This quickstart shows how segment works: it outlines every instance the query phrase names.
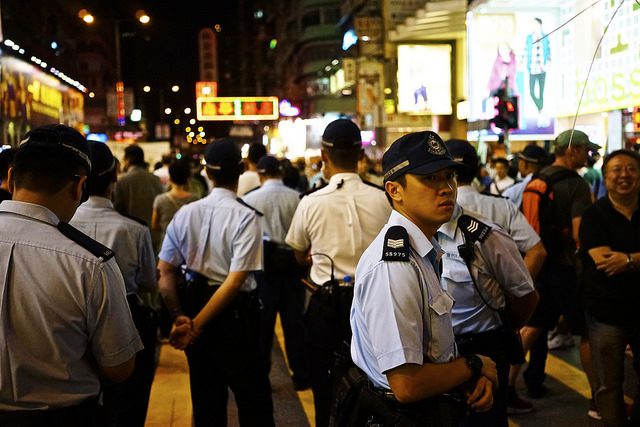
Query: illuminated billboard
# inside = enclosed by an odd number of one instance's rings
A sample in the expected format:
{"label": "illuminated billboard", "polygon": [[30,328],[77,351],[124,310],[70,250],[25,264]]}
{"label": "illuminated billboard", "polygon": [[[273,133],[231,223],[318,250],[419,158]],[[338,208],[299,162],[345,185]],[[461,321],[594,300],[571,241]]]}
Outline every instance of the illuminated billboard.
{"label": "illuminated billboard", "polygon": [[400,113],[448,115],[452,114],[451,89],[451,45],[447,44],[400,44],[398,48],[398,104],[397,109]]}
{"label": "illuminated billboard", "polygon": [[474,13],[468,21],[469,121],[491,120],[496,115],[494,95],[499,88],[509,88],[513,94],[519,98],[519,128],[511,132],[517,140],[519,135],[526,139],[533,135],[541,136],[554,134],[554,125],[558,104],[557,92],[560,32],[546,36],[560,23],[559,8],[541,8],[533,12],[529,9],[504,14],[497,4],[495,14],[490,6],[484,9],[486,13]]}
{"label": "illuminated billboard", "polygon": [[278,97],[202,97],[196,99],[196,105],[197,119],[203,121],[231,121],[254,120],[275,120],[279,118],[278,107]]}

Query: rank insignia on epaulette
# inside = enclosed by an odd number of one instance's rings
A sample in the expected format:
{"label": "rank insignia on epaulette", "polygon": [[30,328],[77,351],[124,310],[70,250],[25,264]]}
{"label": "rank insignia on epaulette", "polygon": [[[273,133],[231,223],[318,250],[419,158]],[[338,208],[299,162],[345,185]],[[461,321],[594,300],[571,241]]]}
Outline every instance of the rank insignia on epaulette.
{"label": "rank insignia on epaulette", "polygon": [[383,247],[382,260],[389,261],[401,261],[408,262],[410,254],[410,242],[408,233],[404,227],[400,226],[391,226],[388,230],[384,238],[384,243]]}
{"label": "rank insignia on epaulette", "polygon": [[459,228],[464,232],[471,236],[474,241],[484,242],[486,238],[489,234],[492,228],[477,219],[467,215],[461,215],[459,218],[457,223]]}

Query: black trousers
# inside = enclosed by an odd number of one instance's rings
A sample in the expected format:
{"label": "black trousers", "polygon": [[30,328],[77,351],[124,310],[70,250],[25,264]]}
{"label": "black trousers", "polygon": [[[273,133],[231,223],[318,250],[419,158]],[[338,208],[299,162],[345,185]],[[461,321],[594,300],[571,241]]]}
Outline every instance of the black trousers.
{"label": "black trousers", "polygon": [[264,272],[256,274],[259,296],[263,306],[261,315],[260,330],[260,343],[269,371],[271,364],[271,352],[274,335],[274,329],[277,315],[279,312],[285,340],[285,348],[290,367],[293,372],[295,380],[301,383],[308,382],[309,376],[306,360],[304,356],[304,319],[305,289],[300,280],[305,276],[306,270],[296,262],[293,250],[282,248],[270,242],[264,242]]}
{"label": "black trousers", "polygon": [[130,378],[123,383],[117,384],[103,384],[103,405],[105,425],[109,427],[123,426],[138,427],[144,427],[149,401],[150,392],[155,373],[155,356],[157,339],[158,317],[152,308],[143,305],[136,295],[127,297],[133,320],[144,345],[144,349],[137,353],[134,370]]}
{"label": "black trousers", "polygon": [[488,412],[479,413],[471,410],[465,420],[461,422],[460,427],[508,427],[507,411],[508,391],[508,376],[510,367],[507,357],[507,352],[504,343],[508,340],[507,335],[503,330],[494,330],[477,334],[468,334],[455,338],[460,354],[480,354],[491,358],[496,364],[499,384],[499,388],[494,391],[494,399],[492,408]]}
{"label": "black trousers", "polygon": [[271,387],[258,340],[259,305],[256,293],[240,292],[234,301],[206,326],[200,338],[185,350],[189,367],[191,394],[195,426],[227,426],[227,414],[228,388],[232,389],[238,409],[239,422],[241,426],[269,427],[274,426]]}
{"label": "black trousers", "polygon": [[77,405],[52,410],[38,411],[34,410],[24,411],[0,412],[0,426],[5,427],[77,427],[98,426],[97,397],[87,400]]}

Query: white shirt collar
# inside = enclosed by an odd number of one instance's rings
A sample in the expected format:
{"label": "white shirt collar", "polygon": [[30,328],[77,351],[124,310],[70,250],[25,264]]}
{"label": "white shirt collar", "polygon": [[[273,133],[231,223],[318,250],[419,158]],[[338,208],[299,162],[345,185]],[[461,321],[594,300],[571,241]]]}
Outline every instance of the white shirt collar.
{"label": "white shirt collar", "polygon": [[10,212],[22,216],[31,218],[56,226],[60,221],[56,215],[49,209],[41,205],[30,203],[11,200],[5,200],[0,205],[0,212]]}
{"label": "white shirt collar", "polygon": [[458,229],[457,224],[458,219],[463,213],[463,209],[457,202],[456,204],[451,219],[446,223],[439,228],[438,233],[441,233],[446,236],[451,240],[455,240],[456,234]]}
{"label": "white shirt collar", "polygon": [[108,209],[114,209],[113,203],[107,198],[99,196],[90,196],[88,200],[81,205],[81,207],[97,208]]}
{"label": "white shirt collar", "polygon": [[430,241],[419,228],[417,225],[396,210],[393,209],[388,221],[388,226],[398,225],[403,226],[408,232],[413,249],[417,252],[419,256],[424,258],[431,250],[435,248],[437,252],[441,252],[440,248],[434,240]]}

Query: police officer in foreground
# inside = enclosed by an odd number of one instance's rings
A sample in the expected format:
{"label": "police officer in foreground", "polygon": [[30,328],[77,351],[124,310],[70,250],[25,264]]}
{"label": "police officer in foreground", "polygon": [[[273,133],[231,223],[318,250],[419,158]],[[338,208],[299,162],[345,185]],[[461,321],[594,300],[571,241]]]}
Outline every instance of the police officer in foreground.
{"label": "police officer in foreground", "polygon": [[[454,300],[440,285],[440,262],[443,252],[435,238],[438,228],[449,220],[454,212],[456,196],[455,170],[460,166],[450,155],[440,137],[432,131],[407,134],[395,142],[383,156],[385,189],[393,207],[389,221],[365,252],[358,263],[351,316],[352,337],[351,356],[356,365],[365,372],[373,386],[383,400],[379,407],[386,405],[395,408],[399,416],[405,416],[414,425],[455,426],[464,413],[445,394],[463,386],[466,403],[474,410],[480,412],[490,410],[493,400],[492,389],[498,385],[495,363],[486,356],[470,354],[461,357],[456,347],[451,320],[451,311]],[[374,421],[379,414],[375,406],[368,409]]]}
{"label": "police officer in foreground", "polygon": [[[359,258],[385,223],[391,211],[382,189],[361,179],[357,172],[357,165],[363,154],[360,129],[349,119],[339,119],[330,123],[323,132],[321,153],[324,174],[329,180],[328,185],[303,197],[295,213],[285,242],[294,249],[297,260],[303,265],[311,265],[310,277],[316,286],[322,286],[334,278],[339,282],[344,282],[344,277],[353,277]],[[348,326],[348,314],[350,303],[349,289],[344,289],[346,298],[336,300],[322,301],[323,292],[315,291],[307,310],[307,336],[306,343],[316,415],[316,427],[322,427],[329,424],[331,389],[329,374],[334,352],[350,334]],[[339,324],[331,323],[332,318],[340,318]]]}
{"label": "police officer in foreground", "polygon": [[[184,206],[176,214],[168,226],[159,259],[159,287],[166,306],[174,318],[174,326],[169,339],[175,348],[184,349],[188,360],[194,420],[196,426],[226,425],[228,389],[233,390],[241,426],[274,426],[273,407],[269,379],[258,340],[259,304],[256,293],[256,284],[251,273],[262,269],[262,232],[258,213],[236,197],[239,176],[243,170],[241,152],[234,140],[222,138],[208,145],[205,151],[207,174],[215,187],[207,197]],[[185,282],[178,286],[181,276],[180,266],[186,267]]]}
{"label": "police officer in foreground", "polygon": [[260,187],[245,194],[242,200],[264,214],[261,218],[263,233],[264,263],[264,273],[257,274],[259,295],[263,306],[260,329],[261,344],[269,370],[271,365],[271,354],[276,316],[280,313],[287,357],[293,376],[294,387],[298,390],[309,389],[309,375],[303,349],[304,327],[305,289],[300,283],[307,270],[296,262],[293,249],[284,243],[287,232],[299,201],[298,192],[286,186],[283,181],[283,167],[280,161],[273,156],[265,155],[257,162],[257,171],[261,183]]}
{"label": "police officer in foreground", "polygon": [[103,404],[108,425],[144,426],[155,369],[155,353],[157,337],[157,320],[152,308],[145,306],[139,294],[157,290],[156,263],[150,233],[147,226],[122,215],[115,210],[111,199],[117,179],[116,160],[106,144],[96,141],[88,141],[92,169],[87,182],[88,200],[79,207],[69,223],[92,238],[109,247],[114,251],[116,260],[124,279],[128,303],[135,324],[146,348],[137,354],[134,374],[123,384],[113,385],[105,384],[103,394]]}
{"label": "police officer in foreground", "polygon": [[0,359],[0,426],[89,426],[94,421],[101,379],[117,382],[125,381],[133,371],[136,353],[143,347],[130,315],[126,300],[124,283],[112,251],[67,224],[82,201],[85,182],[91,170],[86,140],[78,131],[63,125],[46,125],[30,131],[21,142],[8,178],[13,192],[13,200],[0,203]]}

